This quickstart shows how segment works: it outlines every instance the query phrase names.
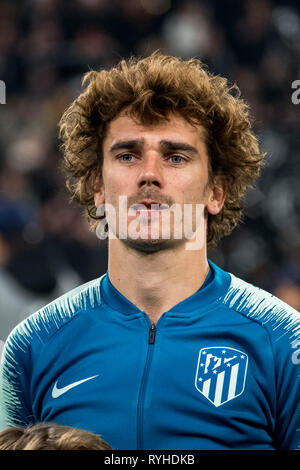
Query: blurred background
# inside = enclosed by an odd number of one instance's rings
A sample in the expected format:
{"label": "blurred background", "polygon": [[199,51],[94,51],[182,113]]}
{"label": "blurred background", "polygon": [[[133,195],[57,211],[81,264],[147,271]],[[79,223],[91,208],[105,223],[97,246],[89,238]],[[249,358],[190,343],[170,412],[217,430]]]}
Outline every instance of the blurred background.
{"label": "blurred background", "polygon": [[6,104],[0,104],[0,340],[6,338],[11,329],[25,317],[66,291],[103,274],[107,268],[107,251],[105,242],[101,242],[89,229],[80,209],[70,201],[60,169],[61,159],[57,134],[57,125],[63,111],[81,91],[81,78],[90,68],[99,70],[114,65],[122,58],[132,55],[147,55],[156,49],[185,58],[196,57],[207,63],[212,72],[226,76],[230,82],[238,84],[246,101],[250,104],[256,132],[260,139],[262,148],[269,155],[259,183],[247,194],[244,223],[208,255],[221,267],[248,281],[273,293],[300,311],[300,208],[299,189],[300,167],[300,106],[292,103],[292,82],[300,78],[300,0],[75,0],[0,0],[0,79],[6,83]]}

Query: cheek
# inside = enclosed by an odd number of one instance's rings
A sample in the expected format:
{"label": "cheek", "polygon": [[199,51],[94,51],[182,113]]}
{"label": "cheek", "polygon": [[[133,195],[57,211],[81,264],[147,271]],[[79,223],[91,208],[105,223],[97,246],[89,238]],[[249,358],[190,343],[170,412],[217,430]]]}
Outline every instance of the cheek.
{"label": "cheek", "polygon": [[119,177],[112,171],[103,174],[105,190],[105,202],[118,205],[119,196],[130,196],[130,179],[122,177]]}
{"label": "cheek", "polygon": [[204,203],[207,199],[207,191],[205,191],[205,186],[198,181],[195,181],[195,178],[191,178],[184,187],[179,188],[182,195],[183,201],[186,203]]}

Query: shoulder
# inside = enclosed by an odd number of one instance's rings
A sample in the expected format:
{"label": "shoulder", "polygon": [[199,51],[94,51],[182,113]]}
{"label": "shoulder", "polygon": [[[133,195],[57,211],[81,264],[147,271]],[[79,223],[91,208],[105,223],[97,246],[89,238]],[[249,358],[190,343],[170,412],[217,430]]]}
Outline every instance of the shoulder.
{"label": "shoulder", "polygon": [[222,300],[223,304],[229,308],[245,316],[251,320],[258,322],[262,326],[266,328],[271,336],[277,341],[284,336],[290,343],[292,347],[300,341],[300,313],[296,310],[270,293],[262,289],[244,281],[230,274],[231,281],[229,287]]}
{"label": "shoulder", "polygon": [[37,341],[43,344],[62,327],[71,321],[79,314],[87,309],[95,307],[101,303],[100,286],[102,277],[88,282],[70,291],[56,299],[29,316],[14,328],[6,340],[3,353],[4,357],[9,354],[14,350],[23,350],[30,346],[32,342]]}

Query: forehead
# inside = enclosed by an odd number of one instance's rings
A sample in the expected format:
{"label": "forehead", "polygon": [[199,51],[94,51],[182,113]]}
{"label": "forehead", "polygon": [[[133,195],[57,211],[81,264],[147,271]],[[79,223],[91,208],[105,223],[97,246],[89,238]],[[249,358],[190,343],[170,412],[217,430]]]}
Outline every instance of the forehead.
{"label": "forehead", "polygon": [[170,116],[165,120],[152,125],[144,125],[131,116],[125,113],[120,115],[110,122],[104,141],[104,148],[111,145],[120,140],[135,139],[139,137],[152,142],[158,142],[162,139],[165,139],[189,143],[195,146],[200,145],[200,146],[204,145],[205,141],[206,132],[204,127],[200,125],[192,125],[182,117],[178,115],[174,115]]}

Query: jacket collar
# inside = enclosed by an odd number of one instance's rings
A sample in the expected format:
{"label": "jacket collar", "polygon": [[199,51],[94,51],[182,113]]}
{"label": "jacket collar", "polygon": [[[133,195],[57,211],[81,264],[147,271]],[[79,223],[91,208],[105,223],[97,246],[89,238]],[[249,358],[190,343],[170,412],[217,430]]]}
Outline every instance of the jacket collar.
{"label": "jacket collar", "polygon": [[[209,260],[208,261],[210,268],[209,272],[203,284],[194,294],[172,307],[167,313],[173,314],[173,316],[181,315],[187,313],[198,312],[201,310],[207,310],[209,306],[223,296],[230,284],[230,275],[217,266]],[[102,301],[108,309],[112,309],[125,314],[140,314],[141,310],[118,291],[110,281],[108,271],[101,281],[101,297]]]}

